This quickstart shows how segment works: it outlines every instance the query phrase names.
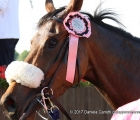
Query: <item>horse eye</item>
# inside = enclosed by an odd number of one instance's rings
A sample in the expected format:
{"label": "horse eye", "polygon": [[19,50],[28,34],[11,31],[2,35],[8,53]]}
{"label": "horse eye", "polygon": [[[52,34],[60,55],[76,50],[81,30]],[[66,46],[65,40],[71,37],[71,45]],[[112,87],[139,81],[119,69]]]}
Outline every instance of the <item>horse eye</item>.
{"label": "horse eye", "polygon": [[58,44],[58,40],[54,38],[52,38],[48,40],[48,45],[46,45],[50,48],[53,48],[54,47]]}

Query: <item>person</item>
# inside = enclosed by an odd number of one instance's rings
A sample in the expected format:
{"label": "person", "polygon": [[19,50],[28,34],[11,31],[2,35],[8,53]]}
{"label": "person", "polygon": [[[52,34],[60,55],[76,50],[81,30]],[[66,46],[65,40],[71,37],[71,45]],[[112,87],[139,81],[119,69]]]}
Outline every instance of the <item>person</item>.
{"label": "person", "polygon": [[120,107],[115,111],[114,112],[112,117],[111,120],[140,120],[140,99],[137,99],[137,100],[130,102]]}
{"label": "person", "polygon": [[7,66],[8,65],[14,60],[15,48],[20,36],[19,29],[19,0],[0,0],[0,66],[5,66],[5,65]]}

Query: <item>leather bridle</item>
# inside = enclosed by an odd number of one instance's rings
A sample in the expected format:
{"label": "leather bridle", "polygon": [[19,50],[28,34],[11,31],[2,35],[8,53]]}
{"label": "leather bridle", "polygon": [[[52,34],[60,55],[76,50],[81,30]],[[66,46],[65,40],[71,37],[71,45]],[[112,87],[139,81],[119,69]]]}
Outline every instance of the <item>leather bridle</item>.
{"label": "leather bridle", "polygon": [[[53,120],[57,120],[60,119],[59,110],[66,116],[68,120],[72,120],[68,113],[66,111],[62,106],[53,95],[53,89],[52,91],[51,87],[55,79],[53,79],[50,81],[49,82],[47,87],[43,86],[45,85],[45,83],[40,85],[42,86],[40,87],[44,88],[41,90],[41,94],[36,97],[38,98],[35,98],[43,107],[47,112],[48,112],[48,111],[52,113],[51,119],[52,118]],[[58,22],[63,23],[63,20],[60,18],[58,18],[54,16],[50,19],[52,19],[58,21]],[[41,115],[37,112],[37,114],[41,117],[43,118],[41,119],[47,120],[46,118]],[[65,46],[67,45],[68,41],[69,40],[67,40],[64,45]],[[55,113],[53,114],[54,111],[53,110],[54,108],[56,112],[57,111],[55,116]],[[45,89],[47,89],[47,92],[44,92]],[[54,119],[53,117],[54,115]],[[56,119],[55,117],[56,115]]]}

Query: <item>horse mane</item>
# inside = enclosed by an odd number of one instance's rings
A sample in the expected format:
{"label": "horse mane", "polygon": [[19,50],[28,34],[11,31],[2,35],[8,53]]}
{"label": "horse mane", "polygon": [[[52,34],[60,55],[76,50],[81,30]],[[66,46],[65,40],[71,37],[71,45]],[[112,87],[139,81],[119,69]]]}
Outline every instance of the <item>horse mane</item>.
{"label": "horse mane", "polygon": [[[121,23],[117,13],[116,13],[111,9],[107,9],[101,10],[100,8],[102,4],[99,4],[99,5],[96,9],[94,13],[94,16],[93,16],[90,14],[86,12],[80,12],[87,15],[91,21],[92,21],[102,27],[106,29],[110,32],[113,32],[130,40],[137,41],[135,42],[140,42],[140,38],[135,37],[131,34],[127,32],[122,28],[126,27]],[[103,21],[104,19],[108,19],[112,20],[117,23],[120,27],[116,27],[105,23]]]}
{"label": "horse mane", "polygon": [[[130,40],[137,41],[135,42],[140,42],[140,38],[135,37],[129,33],[127,32],[123,29],[121,28],[124,27],[125,27],[120,21],[118,17],[118,14],[116,13],[111,9],[107,9],[101,10],[100,8],[102,4],[99,4],[99,5],[96,9],[94,13],[94,15],[92,15],[86,12],[80,12],[88,16],[90,20],[102,27],[109,31],[109,32],[113,32]],[[57,14],[63,11],[66,7],[65,6],[60,8],[52,12],[50,12],[42,17],[39,21],[37,25],[37,28],[40,28],[42,26],[49,20],[54,16],[57,16]],[[121,27],[117,27],[107,24],[103,22],[104,19],[108,19],[112,20],[118,24],[119,26],[123,26]]]}

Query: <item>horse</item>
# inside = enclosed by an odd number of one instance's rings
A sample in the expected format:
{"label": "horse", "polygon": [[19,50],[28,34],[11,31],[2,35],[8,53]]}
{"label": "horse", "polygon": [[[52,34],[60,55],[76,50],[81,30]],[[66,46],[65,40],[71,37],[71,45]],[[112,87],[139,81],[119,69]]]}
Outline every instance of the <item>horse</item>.
{"label": "horse", "polygon": [[[104,98],[111,107],[115,110],[119,107],[125,104],[135,100],[139,99],[140,95],[140,40],[139,38],[134,37],[129,33],[118,27],[113,26],[103,22],[102,19],[108,18],[113,20],[121,24],[117,19],[112,11],[103,10],[97,13],[96,11],[94,16],[90,15],[92,14],[78,12],[81,8],[84,0],[71,0],[67,7],[62,7],[58,9],[55,8],[52,0],[45,0],[45,6],[48,13],[41,18],[38,23],[38,31],[34,36],[31,41],[31,46],[30,51],[28,55],[24,61],[25,66],[32,66],[31,68],[38,70],[40,72],[36,72],[33,74],[28,74],[32,70],[30,69],[20,72],[19,65],[14,64],[9,71],[9,74],[14,72],[17,76],[17,73],[26,75],[30,79],[34,75],[36,75],[31,82],[30,85],[22,85],[26,83],[20,83],[19,77],[11,78],[11,82],[8,88],[1,98],[1,103],[5,109],[5,114],[12,120],[34,120],[35,112],[42,107],[36,99],[44,87],[47,87],[48,94],[52,96],[57,99],[69,88],[79,83],[82,78],[92,83],[94,86]],[[69,50],[70,35],[62,23],[67,16],[72,12],[76,12],[80,13],[86,17],[90,22],[91,29],[91,33],[89,37],[79,37],[79,41],[78,46],[75,69],[74,80],[73,82],[69,82],[66,78]],[[38,81],[40,79],[39,83],[33,87],[31,86]],[[90,96],[85,96],[86,100]],[[12,69],[16,66],[15,70]],[[53,91],[53,96],[51,92]]]}

